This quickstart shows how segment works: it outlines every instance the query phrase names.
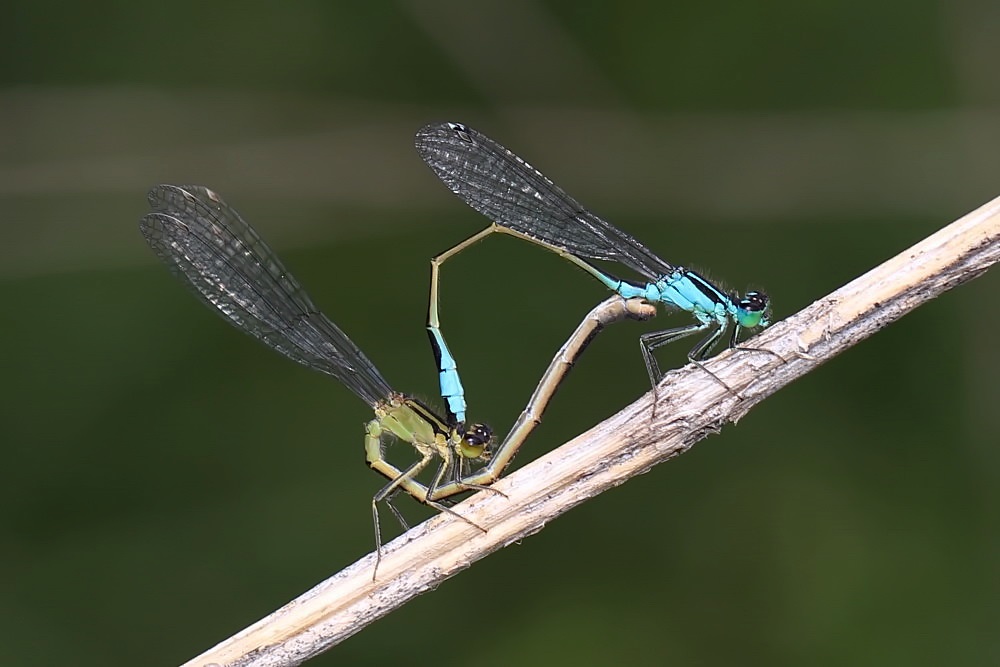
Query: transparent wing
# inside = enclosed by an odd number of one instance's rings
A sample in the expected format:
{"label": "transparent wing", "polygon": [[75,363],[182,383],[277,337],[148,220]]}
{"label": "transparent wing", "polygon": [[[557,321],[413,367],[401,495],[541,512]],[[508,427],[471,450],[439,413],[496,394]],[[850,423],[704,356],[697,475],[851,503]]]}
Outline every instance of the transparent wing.
{"label": "transparent wing", "polygon": [[205,302],[238,328],[253,336],[294,361],[337,378],[371,406],[390,395],[391,389],[377,369],[343,331],[317,309],[310,298],[273,252],[249,225],[213,191],[201,186],[157,185],[149,191],[148,200],[154,212],[141,218],[140,230],[155,253]]}
{"label": "transparent wing", "polygon": [[454,193],[471,207],[498,224],[583,257],[620,262],[652,280],[672,272],[674,267],[656,256],[634,238],[586,209],[532,166],[498,143],[468,126],[456,123],[440,123],[426,126],[417,132],[415,144],[419,155]]}

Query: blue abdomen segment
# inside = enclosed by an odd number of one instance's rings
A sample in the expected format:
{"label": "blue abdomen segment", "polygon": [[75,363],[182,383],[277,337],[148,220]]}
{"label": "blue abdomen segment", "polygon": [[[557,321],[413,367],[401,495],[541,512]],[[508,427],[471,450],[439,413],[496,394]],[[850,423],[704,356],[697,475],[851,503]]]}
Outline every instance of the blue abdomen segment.
{"label": "blue abdomen segment", "polygon": [[439,374],[440,393],[446,403],[449,414],[453,416],[457,423],[464,423],[466,415],[467,406],[464,394],[464,390],[458,373],[456,361],[447,346],[439,330],[433,327],[428,327],[428,332],[437,362]]}
{"label": "blue abdomen segment", "polygon": [[603,283],[624,298],[639,297],[653,303],[662,303],[694,314],[698,319],[706,322],[713,320],[724,321],[727,316],[731,299],[698,274],[684,269],[679,269],[653,282],[641,284],[614,278],[605,274],[601,279]]}

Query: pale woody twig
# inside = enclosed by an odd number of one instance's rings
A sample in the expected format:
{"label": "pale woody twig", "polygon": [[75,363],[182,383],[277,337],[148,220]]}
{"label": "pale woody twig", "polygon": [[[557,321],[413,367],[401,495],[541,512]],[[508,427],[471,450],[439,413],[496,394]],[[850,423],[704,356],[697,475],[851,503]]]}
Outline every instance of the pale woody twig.
{"label": "pale woody twig", "polygon": [[480,492],[455,509],[488,531],[484,533],[456,518],[439,514],[387,545],[377,581],[370,581],[375,555],[365,557],[272,614],[190,662],[188,666],[226,665],[283,666],[300,664],[491,553],[533,533],[570,508],[690,448],[702,438],[739,419],[763,399],[917,307],[948,290],[980,275],[1000,259],[1000,202],[997,198],[791,317],[772,326],[752,341],[752,347],[768,349],[786,359],[784,363],[771,354],[739,350],[725,353],[707,362],[710,370],[741,395],[737,398],[693,365],[667,375],[660,387],[656,418],[652,418],[651,393],[575,439],[494,484],[504,495]]}

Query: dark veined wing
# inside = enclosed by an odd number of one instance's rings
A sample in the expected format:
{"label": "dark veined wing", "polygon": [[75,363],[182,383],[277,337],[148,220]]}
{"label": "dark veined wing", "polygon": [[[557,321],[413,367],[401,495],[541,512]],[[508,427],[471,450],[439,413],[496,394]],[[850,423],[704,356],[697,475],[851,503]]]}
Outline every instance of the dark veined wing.
{"label": "dark veined wing", "polygon": [[426,126],[417,132],[415,144],[419,155],[450,190],[471,207],[499,225],[561,248],[581,257],[619,262],[655,281],[675,268],[655,255],[633,237],[590,212],[532,166],[498,143],[474,129],[460,123],[438,123]]}
{"label": "dark veined wing", "polygon": [[156,185],[150,191],[147,198],[154,212],[140,219],[140,230],[155,253],[208,305],[215,309],[234,325],[294,361],[337,378],[371,406],[390,395],[391,389],[377,369],[345,333],[317,309],[310,298],[273,252],[249,225],[213,191],[201,186]]}

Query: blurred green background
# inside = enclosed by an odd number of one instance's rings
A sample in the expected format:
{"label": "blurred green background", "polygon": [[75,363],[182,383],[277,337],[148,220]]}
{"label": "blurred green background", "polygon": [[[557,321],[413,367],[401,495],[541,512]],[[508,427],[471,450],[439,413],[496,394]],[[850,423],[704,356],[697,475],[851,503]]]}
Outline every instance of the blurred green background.
{"label": "blurred green background", "polygon": [[[0,659],[2,665],[173,665],[189,659],[367,553],[373,546],[368,502],[382,480],[363,466],[362,435],[369,408],[336,383],[296,366],[227,326],[170,278],[136,231],[150,184],[202,183],[217,190],[261,231],[313,295],[400,390],[433,398],[436,381],[423,327],[429,258],[485,224],[445,190],[413,152],[412,133],[434,119],[467,121],[514,149],[594,210],[630,231],[669,261],[705,270],[734,287],[766,287],[781,319],[1000,193],[999,11],[986,0],[950,2],[700,3],[404,0],[361,3],[13,3],[0,27],[0,275],[4,295]],[[997,277],[988,275],[931,303],[763,404],[744,420],[684,456],[574,510],[525,542],[497,553],[309,664],[571,665],[980,665],[1000,662],[998,353]],[[447,265],[444,275],[444,322],[465,377],[473,419],[508,428],[558,345],[604,291],[567,263],[510,238],[494,238]],[[688,321],[663,314],[650,326],[627,323],[608,330],[591,347],[516,463],[522,464],[615,412],[649,388],[636,343],[641,331]],[[683,363],[681,346],[663,356],[664,366]],[[412,520],[427,515],[415,503],[399,503]]]}

